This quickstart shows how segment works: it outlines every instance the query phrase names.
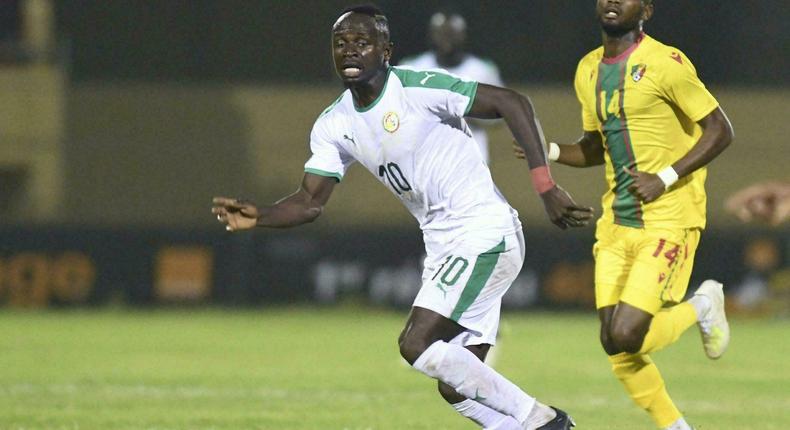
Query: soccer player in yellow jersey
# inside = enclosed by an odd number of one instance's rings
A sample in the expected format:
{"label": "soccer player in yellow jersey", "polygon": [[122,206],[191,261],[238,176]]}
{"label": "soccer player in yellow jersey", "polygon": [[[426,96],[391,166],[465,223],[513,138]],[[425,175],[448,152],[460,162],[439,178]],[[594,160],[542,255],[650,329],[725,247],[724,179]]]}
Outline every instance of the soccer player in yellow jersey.
{"label": "soccer player in yellow jersey", "polygon": [[704,186],[707,165],[730,144],[734,134],[729,121],[716,100],[700,81],[690,60],[679,50],[656,41],[642,31],[643,24],[654,12],[653,0],[598,0],[596,10],[602,29],[603,45],[582,58],[576,72],[575,89],[582,108],[584,134],[577,142],[567,145],[549,144],[549,158],[570,166],[583,167],[605,164],[609,189],[602,198],[603,213],[597,224],[595,252],[596,303],[601,324],[600,341],[610,360],[614,372],[636,404],[647,411],[660,429],[691,429],[668,395],[662,377],[649,355],[674,342],[688,328],[696,322],[701,331],[706,354],[711,358],[721,357],[729,342],[729,329],[724,312],[722,284],[711,280],[703,283],[691,299],[683,303],[701,230],[705,227],[706,196]]}

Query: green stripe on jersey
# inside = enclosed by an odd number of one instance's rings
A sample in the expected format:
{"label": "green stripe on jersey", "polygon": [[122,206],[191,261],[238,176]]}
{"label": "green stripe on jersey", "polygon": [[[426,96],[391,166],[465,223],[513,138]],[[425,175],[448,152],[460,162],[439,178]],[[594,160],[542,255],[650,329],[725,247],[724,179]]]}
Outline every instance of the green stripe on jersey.
{"label": "green stripe on jersey", "polygon": [[466,96],[473,100],[477,89],[477,82],[473,81],[464,81],[457,77],[436,71],[417,71],[393,67],[391,69],[399,79],[404,87],[417,87],[435,89],[442,89],[451,91]]}
{"label": "green stripe on jersey", "polygon": [[626,74],[627,61],[613,64],[600,63],[599,68],[596,100],[598,117],[602,122],[602,129],[614,173],[615,183],[615,196],[612,207],[616,224],[632,227],[643,227],[644,223],[641,202],[628,191],[628,187],[633,183],[633,178],[622,168],[627,167],[632,170],[639,171],[636,161],[623,105],[625,98],[624,81]]}
{"label": "green stripe on jersey", "polygon": [[386,79],[381,91],[377,97],[370,105],[363,107],[358,107],[355,101],[352,100],[353,105],[355,110],[360,113],[366,112],[372,109],[377,105],[382,98],[386,91],[389,80],[389,72],[386,73]]}
{"label": "green stripe on jersey", "polygon": [[488,281],[498,261],[500,254],[504,252],[505,248],[505,240],[503,239],[497,246],[479,255],[476,260],[473,270],[449,319],[457,322],[463,313],[468,309],[478,296]]}
{"label": "green stripe on jersey", "polygon": [[323,116],[328,113],[342,100],[343,96],[343,94],[342,94],[320,114],[319,117]]}
{"label": "green stripe on jersey", "polygon": [[312,168],[306,168],[303,170],[307,173],[309,173],[320,176],[327,177],[336,178],[337,182],[341,182],[342,178],[342,174],[335,172],[330,172]]}

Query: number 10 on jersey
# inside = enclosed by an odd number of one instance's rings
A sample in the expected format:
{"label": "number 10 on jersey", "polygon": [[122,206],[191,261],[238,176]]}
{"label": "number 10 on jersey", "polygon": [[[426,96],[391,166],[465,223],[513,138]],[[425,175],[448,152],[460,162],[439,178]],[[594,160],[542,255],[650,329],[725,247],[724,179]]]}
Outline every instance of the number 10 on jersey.
{"label": "number 10 on jersey", "polygon": [[379,176],[386,179],[396,193],[400,196],[403,192],[407,192],[412,190],[411,186],[404,176],[402,171],[399,166],[395,163],[390,162],[385,165],[379,165],[378,172]]}

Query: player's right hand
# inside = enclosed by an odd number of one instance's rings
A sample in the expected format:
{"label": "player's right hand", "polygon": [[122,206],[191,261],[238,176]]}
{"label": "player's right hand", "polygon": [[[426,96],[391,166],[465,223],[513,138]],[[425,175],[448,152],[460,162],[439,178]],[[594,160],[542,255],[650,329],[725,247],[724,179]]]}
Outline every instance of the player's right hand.
{"label": "player's right hand", "polygon": [[541,194],[545,209],[552,223],[563,229],[570,227],[582,227],[587,225],[593,217],[594,212],[592,207],[585,207],[577,205],[569,194],[556,184],[553,188]]}
{"label": "player's right hand", "polygon": [[225,226],[226,230],[231,231],[243,230],[252,228],[256,226],[259,214],[257,207],[250,202],[243,199],[236,199],[224,197],[214,197],[212,201],[213,205],[212,212],[216,216],[218,221]]}

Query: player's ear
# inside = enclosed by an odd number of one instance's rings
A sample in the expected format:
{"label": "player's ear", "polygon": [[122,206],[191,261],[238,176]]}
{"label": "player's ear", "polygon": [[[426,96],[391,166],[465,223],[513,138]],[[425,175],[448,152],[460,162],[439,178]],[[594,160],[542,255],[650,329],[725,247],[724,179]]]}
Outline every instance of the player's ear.
{"label": "player's ear", "polygon": [[652,1],[648,2],[650,3],[645,4],[644,8],[643,8],[641,20],[645,22],[649,21],[653,14],[654,10],[654,6]]}
{"label": "player's ear", "polygon": [[394,43],[392,42],[386,42],[384,48],[383,52],[384,56],[385,63],[389,63],[391,59],[394,47]]}

